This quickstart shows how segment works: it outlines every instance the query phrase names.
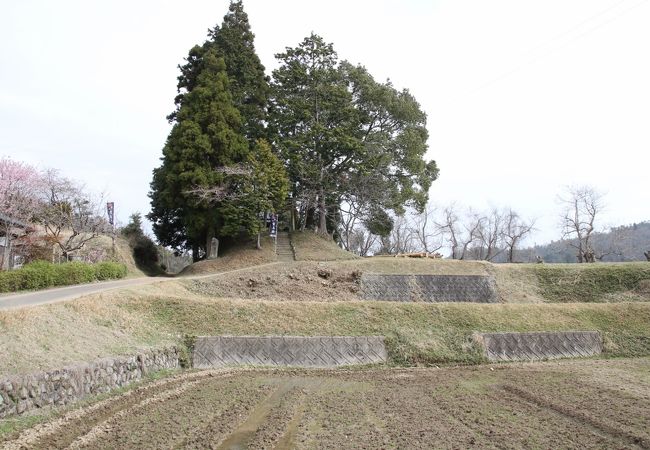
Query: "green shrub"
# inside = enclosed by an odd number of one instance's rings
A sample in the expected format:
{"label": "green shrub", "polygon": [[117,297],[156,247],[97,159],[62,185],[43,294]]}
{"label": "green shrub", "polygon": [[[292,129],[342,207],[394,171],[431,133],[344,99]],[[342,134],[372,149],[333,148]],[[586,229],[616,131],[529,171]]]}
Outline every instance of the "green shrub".
{"label": "green shrub", "polygon": [[0,292],[12,292],[17,291],[21,289],[21,281],[22,277],[19,271],[8,271],[6,272],[0,272]]}
{"label": "green shrub", "polygon": [[125,265],[113,262],[102,262],[94,265],[95,271],[95,275],[97,280],[103,280],[116,279],[125,277],[127,273],[127,269]]}
{"label": "green shrub", "polygon": [[60,265],[57,269],[58,274],[56,285],[67,285],[91,282],[96,280],[95,270],[92,265],[75,261]]}
{"label": "green shrub", "polygon": [[80,262],[72,262],[60,264],[55,264],[45,261],[37,261],[28,264],[19,269],[6,272],[0,272],[0,292],[13,292],[21,290],[33,290],[56,286],[61,286],[113,279],[124,278],[128,272],[125,265],[113,262],[104,262],[96,264],[88,264]]}
{"label": "green shrub", "polygon": [[14,271],[20,273],[20,289],[41,289],[50,286],[55,285],[57,278],[56,270],[53,263],[42,261],[38,261],[26,265],[21,269]]}

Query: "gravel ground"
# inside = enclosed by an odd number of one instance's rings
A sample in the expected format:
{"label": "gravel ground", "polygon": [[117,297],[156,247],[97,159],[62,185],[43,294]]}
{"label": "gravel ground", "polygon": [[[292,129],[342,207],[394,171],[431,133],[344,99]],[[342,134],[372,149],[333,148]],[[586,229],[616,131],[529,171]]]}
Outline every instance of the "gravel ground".
{"label": "gravel ground", "polygon": [[296,448],[300,449],[385,448],[650,448],[650,358],[634,359],[571,361],[432,369],[381,369],[318,371],[290,370],[234,370],[187,373],[152,383],[126,393],[68,413],[62,417],[11,436],[3,443],[6,448]]}

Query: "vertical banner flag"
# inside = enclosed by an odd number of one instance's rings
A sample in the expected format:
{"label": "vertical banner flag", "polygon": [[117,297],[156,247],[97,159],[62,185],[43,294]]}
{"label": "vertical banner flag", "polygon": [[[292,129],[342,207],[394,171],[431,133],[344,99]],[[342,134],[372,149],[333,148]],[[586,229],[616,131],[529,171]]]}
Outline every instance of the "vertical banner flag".
{"label": "vertical banner flag", "polygon": [[272,214],[271,217],[270,232],[270,236],[272,237],[276,237],[277,235],[277,214]]}
{"label": "vertical banner flag", "polygon": [[108,202],[107,205],[107,209],[108,221],[110,225],[114,225],[114,202]]}

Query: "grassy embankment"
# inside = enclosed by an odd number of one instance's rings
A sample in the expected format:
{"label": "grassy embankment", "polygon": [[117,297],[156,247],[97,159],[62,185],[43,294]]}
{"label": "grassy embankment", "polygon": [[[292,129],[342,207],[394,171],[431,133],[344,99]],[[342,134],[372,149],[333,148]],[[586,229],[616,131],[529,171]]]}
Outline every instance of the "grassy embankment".
{"label": "grassy embankment", "polygon": [[[355,300],[309,302],[309,295],[299,296],[288,283],[285,301],[266,301],[263,297],[245,300],[234,290],[221,297],[195,291],[188,280],[172,281],[99,294],[75,301],[17,310],[0,312],[0,374],[15,373],[58,367],[71,362],[91,360],[103,356],[131,353],[139,349],[183,342],[184,335],[263,335],[267,334],[304,335],[383,335],[387,339],[391,364],[401,365],[467,363],[479,363],[483,360],[470,335],[476,331],[520,331],[601,330],[605,341],[605,356],[613,357],[650,355],[650,302],[632,302],[623,300],[648,300],[647,281],[650,277],[650,264],[554,265],[495,265],[479,262],[405,260],[394,258],[373,258],[306,264],[336,267],[341,271],[383,272],[388,273],[493,274],[497,283],[502,304],[442,304],[375,302]],[[220,272],[252,261],[235,252],[228,258],[202,264]],[[267,279],[267,272],[277,266],[237,273],[234,282],[245,284],[256,277]],[[267,250],[252,255],[265,261],[273,261],[273,255]],[[313,283],[316,288],[329,292],[323,281],[314,274]],[[274,275],[278,278],[290,276],[290,269],[285,268]],[[334,254],[340,249],[328,249]],[[250,288],[265,292],[265,288]]]}
{"label": "grassy embankment", "polygon": [[140,348],[183,342],[183,335],[264,335],[268,334],[305,335],[386,335],[391,363],[399,365],[463,363],[479,363],[484,360],[470,338],[473,331],[518,331],[601,330],[605,340],[605,356],[613,357],[650,355],[650,303],[582,304],[398,304],[386,302],[274,302],[208,298],[194,295],[174,281],[161,286],[149,286],[138,291],[107,293],[71,302],[0,313],[0,373],[4,374],[58,367],[66,363],[90,360],[103,356],[130,353]]}

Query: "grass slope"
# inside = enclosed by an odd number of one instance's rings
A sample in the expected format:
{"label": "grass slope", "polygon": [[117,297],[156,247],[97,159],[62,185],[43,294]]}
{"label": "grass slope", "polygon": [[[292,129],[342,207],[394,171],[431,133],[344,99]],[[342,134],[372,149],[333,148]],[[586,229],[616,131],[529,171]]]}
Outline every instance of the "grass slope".
{"label": "grass slope", "polygon": [[601,330],[605,340],[605,356],[613,357],[650,355],[650,303],[570,304],[404,304],[357,301],[339,302],[253,301],[237,299],[215,299],[191,293],[179,283],[173,282],[106,293],[70,302],[0,312],[0,374],[29,372],[34,370],[54,368],[77,361],[86,361],[105,356],[130,353],[145,348],[183,342],[184,335],[267,335],[386,335],[391,364],[400,365],[427,365],[457,363],[479,363],[484,360],[470,337],[474,331],[518,331]]}
{"label": "grass slope", "polygon": [[358,256],[339,247],[331,238],[322,236],[311,232],[293,232],[291,235],[291,242],[295,251],[295,259],[298,261],[337,261],[361,259]]}
{"label": "grass slope", "polygon": [[[578,264],[535,265],[533,270],[537,278],[542,296],[550,301],[559,302],[599,302],[617,300],[636,300],[645,293],[641,286],[650,279],[650,263],[635,263]],[[624,296],[617,298],[616,294],[620,294]]]}
{"label": "grass slope", "polygon": [[[73,301],[0,312],[0,374],[20,373],[60,367],[66,364],[112,355],[127,354],[141,349],[184,342],[184,335],[246,334],[329,335],[385,335],[388,343],[391,363],[398,365],[461,363],[479,363],[483,358],[470,337],[474,331],[518,331],[601,330],[605,339],[605,356],[650,356],[650,264],[542,265],[505,264],[495,265],[483,262],[389,258],[354,258],[331,243],[309,233],[293,235],[298,257],[330,258],[325,262],[303,262],[262,267],[202,280],[180,280],[108,292]],[[367,273],[394,273],[490,275],[495,278],[502,303],[490,305],[374,302],[357,300],[351,275],[359,271]],[[276,260],[271,241],[266,239],[260,252],[252,246],[225,254],[217,260],[195,264],[185,274],[198,274],[220,272]],[[318,276],[318,268],[332,268],[333,276],[326,281]]]}
{"label": "grass slope", "polygon": [[253,241],[246,241],[242,245],[232,248],[220,255],[217,259],[200,261],[191,265],[186,267],[180,274],[181,276],[190,275],[201,275],[213,273],[217,273],[276,261],[275,249],[273,241],[271,238],[264,236],[261,243],[262,248],[257,250]]}

